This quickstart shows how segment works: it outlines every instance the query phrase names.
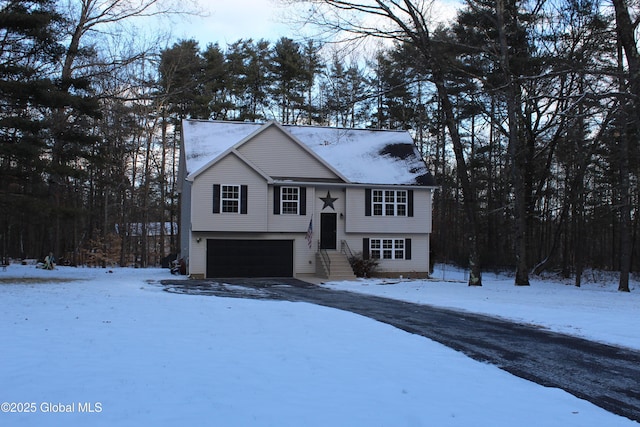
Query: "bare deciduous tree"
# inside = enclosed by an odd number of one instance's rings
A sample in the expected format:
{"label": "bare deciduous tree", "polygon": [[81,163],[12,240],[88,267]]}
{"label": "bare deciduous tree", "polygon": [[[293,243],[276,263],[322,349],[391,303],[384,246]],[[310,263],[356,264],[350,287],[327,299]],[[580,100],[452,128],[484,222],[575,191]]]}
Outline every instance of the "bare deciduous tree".
{"label": "bare deciduous tree", "polygon": [[467,241],[470,271],[469,286],[482,286],[482,280],[480,262],[478,208],[476,186],[465,157],[464,143],[459,131],[453,104],[447,83],[447,64],[436,50],[430,27],[431,20],[430,3],[419,0],[374,0],[370,1],[326,0],[311,1],[308,19],[311,23],[335,33],[340,32],[351,34],[353,40],[373,36],[412,44],[420,55],[419,60],[429,72],[440,101],[445,124],[451,140],[456,160],[458,178],[461,183],[465,216],[468,224]]}

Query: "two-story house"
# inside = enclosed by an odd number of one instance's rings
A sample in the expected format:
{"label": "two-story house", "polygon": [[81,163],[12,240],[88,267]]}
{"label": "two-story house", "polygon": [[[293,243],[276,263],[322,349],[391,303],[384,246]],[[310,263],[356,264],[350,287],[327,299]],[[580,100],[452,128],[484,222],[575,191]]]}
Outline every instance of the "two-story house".
{"label": "two-story house", "polygon": [[343,277],[336,271],[344,254],[361,253],[364,258],[376,258],[379,263],[377,271],[389,275],[428,274],[434,180],[418,153],[409,132],[282,125],[275,122],[260,123],[184,120],[182,132],[183,141],[180,160],[181,224],[181,256],[187,261],[188,273],[193,277],[296,277],[306,275],[319,275],[333,279]]}

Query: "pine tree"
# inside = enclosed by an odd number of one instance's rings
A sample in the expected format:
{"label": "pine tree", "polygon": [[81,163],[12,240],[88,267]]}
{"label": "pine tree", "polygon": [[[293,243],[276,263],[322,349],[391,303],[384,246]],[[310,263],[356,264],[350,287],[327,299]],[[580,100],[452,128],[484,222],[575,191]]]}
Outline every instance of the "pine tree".
{"label": "pine tree", "polygon": [[53,248],[52,238],[47,227],[51,210],[48,201],[48,181],[51,174],[49,159],[51,131],[50,112],[68,99],[52,77],[52,65],[58,61],[62,50],[58,38],[62,17],[55,11],[53,2],[47,0],[31,1],[6,1],[1,3],[0,14],[0,147],[0,215],[3,256],[40,256]]}
{"label": "pine tree", "polygon": [[316,79],[321,71],[324,67],[320,55],[321,46],[312,40],[310,40],[302,47],[303,63],[302,92],[306,92],[306,105],[303,107],[306,111],[306,121],[308,125],[318,121],[318,106],[314,104],[314,92]]}
{"label": "pine tree", "polygon": [[276,43],[274,47],[271,59],[271,72],[273,81],[272,88],[272,95],[279,108],[280,114],[279,120],[283,123],[295,123],[297,120],[298,113],[303,108],[305,95],[304,90],[305,73],[306,73],[304,60],[301,51],[300,44],[287,37],[282,37]]}
{"label": "pine tree", "polygon": [[270,42],[264,40],[260,40],[254,43],[248,42],[244,45],[246,61],[246,90],[244,106],[240,119],[245,120],[255,121],[266,118],[263,110],[268,104],[268,94],[272,78],[269,71],[271,50]]}
{"label": "pine tree", "polygon": [[204,63],[203,68],[203,79],[202,88],[204,101],[208,107],[209,114],[209,118],[216,120],[224,120],[232,106],[229,100],[229,94],[227,72],[227,67],[225,63],[225,55],[218,44],[209,44],[202,54]]}
{"label": "pine tree", "polygon": [[203,74],[204,62],[200,54],[198,43],[194,40],[183,40],[176,43],[170,48],[163,50],[161,54],[159,68],[159,81],[162,97],[172,113],[179,119],[188,117],[199,118],[209,118],[208,99],[203,98]]}

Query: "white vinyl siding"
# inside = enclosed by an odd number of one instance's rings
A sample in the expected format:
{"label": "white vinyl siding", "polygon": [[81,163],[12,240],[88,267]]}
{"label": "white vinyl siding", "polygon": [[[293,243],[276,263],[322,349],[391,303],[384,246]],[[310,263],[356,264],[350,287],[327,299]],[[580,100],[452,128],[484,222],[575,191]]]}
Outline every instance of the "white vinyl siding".
{"label": "white vinyl siding", "polygon": [[[234,155],[230,154],[199,175],[197,180],[193,182],[191,194],[191,231],[267,231],[267,217],[265,213],[268,207],[268,187],[264,178],[258,174],[245,163]],[[242,187],[246,186],[248,190],[248,198],[246,202],[248,209],[246,214],[223,212],[222,207],[222,186],[238,186],[240,193],[240,211],[242,207]],[[233,209],[233,191],[227,191],[228,200],[227,209]],[[220,200],[214,201],[216,185],[220,188],[219,196]]]}
{"label": "white vinyl siding", "polygon": [[278,186],[269,186],[268,194],[269,203],[267,209],[264,213],[268,224],[268,231],[273,232],[306,232],[314,204],[314,199],[316,195],[314,187],[295,187],[299,189],[299,198],[298,215],[292,214],[282,214],[282,187]]}
{"label": "white vinyl siding", "polygon": [[[430,236],[427,234],[394,234],[387,236],[380,233],[350,233],[342,237],[346,242],[351,250],[354,254],[360,252],[365,256],[369,258],[373,258],[370,252],[372,239],[405,239],[405,249],[404,259],[376,259],[377,265],[376,271],[381,274],[391,274],[396,272],[411,276],[411,272],[424,273],[429,271],[429,260]],[[407,239],[410,239],[410,257],[406,256],[409,249],[407,245]],[[362,246],[366,241],[366,247]]]}
{"label": "white vinyl siding", "polygon": [[284,178],[286,177],[334,180],[339,177],[320,161],[315,158],[313,154],[291,140],[292,136],[275,127],[271,127],[262,132],[253,139],[241,145],[238,150],[241,154],[269,176],[276,178]]}
{"label": "white vinyl siding", "polygon": [[406,215],[402,216],[373,215],[373,190],[369,204],[371,212],[371,216],[366,216],[366,189],[361,187],[359,188],[347,188],[345,198],[346,202],[344,219],[345,223],[345,231],[348,233],[369,233],[381,230],[397,233],[430,233],[432,229],[431,226],[431,190],[427,189],[413,188],[413,216]]}

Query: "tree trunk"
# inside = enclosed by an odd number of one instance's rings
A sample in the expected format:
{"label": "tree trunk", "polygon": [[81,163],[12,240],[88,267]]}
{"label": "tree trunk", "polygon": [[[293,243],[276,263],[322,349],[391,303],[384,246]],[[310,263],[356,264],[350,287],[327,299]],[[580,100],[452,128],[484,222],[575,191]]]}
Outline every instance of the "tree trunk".
{"label": "tree trunk", "polygon": [[160,238],[159,245],[159,256],[160,262],[166,256],[165,241],[165,222],[167,202],[167,197],[166,190],[167,186],[166,179],[166,169],[167,145],[167,125],[166,108],[161,105],[161,142],[162,146],[161,153],[161,161],[159,173],[160,196],[159,209],[159,230],[158,230]]}
{"label": "tree trunk", "polygon": [[506,91],[505,95],[507,108],[508,124],[509,153],[511,161],[511,170],[513,183],[515,222],[515,255],[516,263],[515,286],[529,286],[529,276],[527,263],[528,259],[527,201],[525,183],[525,170],[526,166],[524,159],[526,148],[523,143],[523,138],[519,131],[519,108],[520,102],[519,87],[512,74],[509,58],[509,48],[505,25],[505,9],[503,0],[497,0],[496,5],[497,28],[500,47],[500,64],[504,75]]}
{"label": "tree trunk", "polygon": [[631,208],[631,198],[629,192],[630,187],[629,172],[629,161],[628,157],[629,151],[629,139],[631,136],[628,132],[624,132],[620,138],[620,145],[619,149],[620,161],[620,186],[619,184],[620,193],[620,274],[618,290],[624,292],[630,292],[629,283],[629,279],[631,263]]}
{"label": "tree trunk", "polygon": [[474,183],[469,175],[469,171],[464,156],[464,149],[461,137],[459,133],[452,104],[449,98],[443,75],[438,64],[432,64],[434,82],[437,89],[441,104],[446,126],[451,138],[457,166],[457,174],[461,184],[463,195],[463,205],[469,229],[467,237],[469,257],[469,266],[470,272],[468,286],[482,286],[482,279],[480,262],[479,233],[479,226],[477,202],[477,195]]}
{"label": "tree trunk", "polygon": [[628,158],[632,135],[637,139],[632,142],[638,145],[638,130],[640,126],[638,115],[640,111],[640,55],[635,39],[635,27],[631,19],[626,0],[612,0],[615,9],[618,43],[623,49],[626,57],[628,68],[628,78],[631,95],[623,107],[625,121],[622,125],[625,129],[620,137],[619,150],[620,184],[619,188],[620,194],[620,268],[619,291],[629,292],[629,277],[631,265],[631,250],[632,244],[630,236],[631,232],[631,204],[629,191],[630,187],[629,175],[630,171]]}

